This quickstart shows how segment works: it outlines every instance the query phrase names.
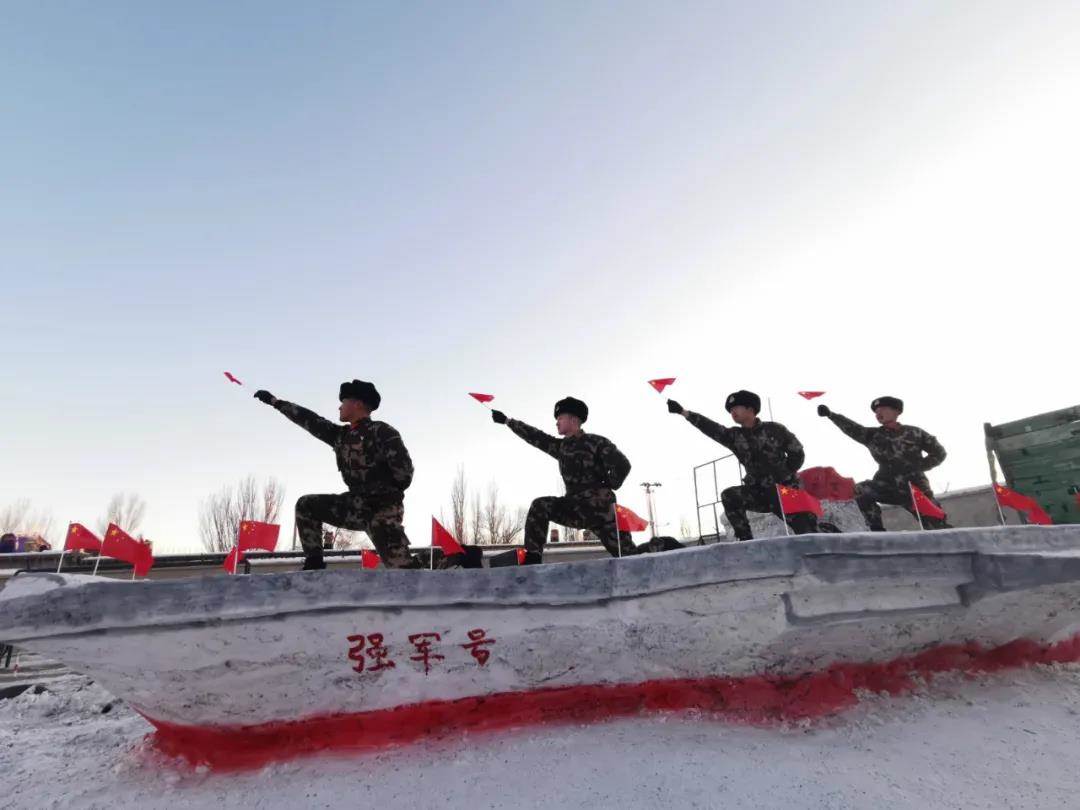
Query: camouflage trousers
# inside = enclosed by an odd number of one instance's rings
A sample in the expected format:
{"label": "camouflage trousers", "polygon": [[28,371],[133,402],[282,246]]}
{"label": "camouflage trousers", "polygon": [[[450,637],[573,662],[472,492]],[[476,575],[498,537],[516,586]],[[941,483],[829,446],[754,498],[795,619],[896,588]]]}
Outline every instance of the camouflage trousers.
{"label": "camouflage trousers", "polygon": [[541,554],[547,537],[549,521],[565,526],[590,530],[595,534],[608,552],[613,556],[624,556],[638,553],[629,532],[617,532],[615,521],[615,498],[611,489],[592,489],[560,497],[548,496],[538,498],[533,501],[528,512],[525,525],[525,550]]}
{"label": "camouflage trousers", "polygon": [[353,493],[306,495],[298,499],[295,509],[297,528],[301,543],[307,557],[322,560],[322,525],[326,524],[355,531],[365,531],[370,537],[385,566],[392,568],[413,568],[419,566],[409,552],[409,542],[403,528],[403,502],[367,499]]}
{"label": "camouflage trousers", "polygon": [[[871,531],[884,531],[880,504],[899,505],[919,520],[915,514],[909,482],[925,494],[931,501],[940,506],[934,497],[928,481],[924,475],[914,475],[883,478],[876,478],[858,483],[855,491],[856,501]],[[924,516],[920,519],[925,529],[946,529],[949,525],[943,520]]]}
{"label": "camouflage trousers", "polygon": [[[726,489],[721,492],[721,503],[737,540],[743,541],[752,539],[752,532],[746,512],[751,511],[765,513],[770,512],[783,520],[784,518],[775,484],[744,484]],[[787,517],[787,524],[795,534],[811,533],[817,531],[817,517],[812,513],[797,513]],[[796,486],[790,483],[786,486]]]}

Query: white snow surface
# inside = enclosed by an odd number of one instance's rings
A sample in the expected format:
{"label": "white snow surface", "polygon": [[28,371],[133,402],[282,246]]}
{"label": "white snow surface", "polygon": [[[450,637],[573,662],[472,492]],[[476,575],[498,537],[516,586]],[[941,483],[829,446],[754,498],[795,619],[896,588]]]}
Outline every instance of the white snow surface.
{"label": "white snow surface", "polygon": [[298,760],[238,774],[208,772],[161,757],[147,743],[148,723],[97,685],[75,674],[45,684],[47,691],[0,701],[0,805],[12,808],[379,808],[442,806],[452,808],[785,808],[1080,808],[1080,664],[1019,670],[971,679],[958,675],[939,677],[915,693],[899,697],[864,695],[857,708],[824,720],[780,727],[751,728],[709,717],[678,715],[630,719],[589,726],[554,726],[464,738],[445,739],[382,752]]}

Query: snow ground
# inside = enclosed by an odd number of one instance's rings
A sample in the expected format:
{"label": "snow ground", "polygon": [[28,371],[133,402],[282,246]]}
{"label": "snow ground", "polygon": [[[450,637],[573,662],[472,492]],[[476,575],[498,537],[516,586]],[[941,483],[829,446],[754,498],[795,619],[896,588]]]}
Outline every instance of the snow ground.
{"label": "snow ground", "polygon": [[294,761],[239,775],[192,770],[158,756],[144,741],[150,726],[125,705],[83,677],[71,675],[46,683],[47,690],[0,701],[0,805],[13,808],[353,808],[442,807],[497,808],[838,808],[1077,808],[1080,802],[1080,665],[1034,668],[972,679],[948,675],[912,695],[895,698],[868,694],[857,708],[828,720],[777,728],[743,727],[712,718],[672,716],[624,720],[593,726],[551,727],[423,745],[371,754]]}

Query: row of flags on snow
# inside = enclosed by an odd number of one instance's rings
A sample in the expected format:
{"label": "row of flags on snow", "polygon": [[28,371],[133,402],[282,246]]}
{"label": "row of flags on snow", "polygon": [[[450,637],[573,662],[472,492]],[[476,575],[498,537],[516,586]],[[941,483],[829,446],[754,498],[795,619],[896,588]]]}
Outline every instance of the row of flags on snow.
{"label": "row of flags on snow", "polygon": [[99,558],[106,557],[123,561],[133,565],[133,576],[145,576],[153,566],[154,560],[150,543],[132,537],[115,524],[110,523],[103,538],[99,538],[82,524],[71,523],[68,530],[57,571],[62,567],[64,555],[69,551],[85,551],[98,553]]}

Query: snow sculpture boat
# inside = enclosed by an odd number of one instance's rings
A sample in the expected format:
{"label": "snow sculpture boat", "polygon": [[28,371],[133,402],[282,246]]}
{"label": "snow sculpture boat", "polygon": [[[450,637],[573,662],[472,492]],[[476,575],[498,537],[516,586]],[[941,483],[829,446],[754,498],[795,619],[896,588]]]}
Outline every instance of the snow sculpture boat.
{"label": "snow sculpture boat", "polygon": [[139,711],[157,728],[156,741],[165,751],[222,767],[256,765],[273,758],[337,747],[367,747],[403,742],[450,730],[486,730],[552,720],[585,721],[641,711],[698,708],[754,721],[815,715],[848,705],[859,688],[895,690],[910,686],[912,676],[948,669],[992,669],[1016,664],[1080,660],[1080,526],[1013,526],[945,531],[813,535],[691,548],[667,553],[519,568],[434,571],[356,570],[129,582],[71,575],[19,574],[0,593],[0,639],[46,655],[89,675]]}

